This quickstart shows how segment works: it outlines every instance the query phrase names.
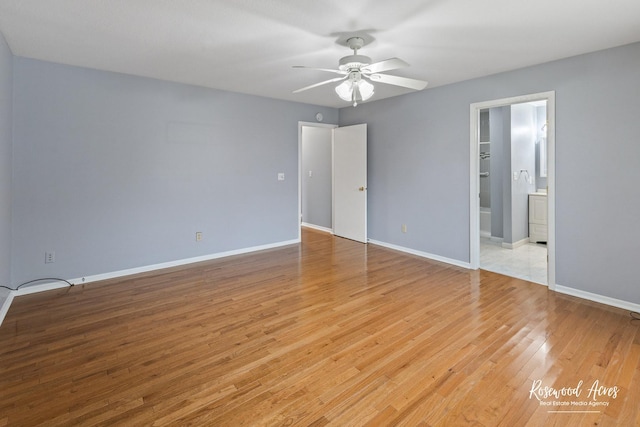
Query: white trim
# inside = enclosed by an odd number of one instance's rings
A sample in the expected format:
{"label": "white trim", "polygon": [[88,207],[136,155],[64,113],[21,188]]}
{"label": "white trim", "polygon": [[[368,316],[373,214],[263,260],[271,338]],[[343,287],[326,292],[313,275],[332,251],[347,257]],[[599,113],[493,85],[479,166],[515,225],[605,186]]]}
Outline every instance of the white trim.
{"label": "white trim", "polygon": [[310,228],[316,230],[333,234],[333,230],[330,228],[325,227],[312,224],[304,222],[302,222],[301,225],[303,227]]}
{"label": "white trim", "polygon": [[[274,243],[239,249],[179,260],[117,271],[72,279],[68,281],[75,285],[79,285],[99,281],[137,274],[174,267],[221,258],[265,250],[300,243],[300,238],[291,240]],[[68,287],[65,282],[50,282],[32,286],[25,287],[14,291],[10,291],[9,296],[0,309],[0,326],[9,308],[13,297]]]}
{"label": "white trim", "polygon": [[548,210],[548,239],[547,244],[548,264],[548,283],[549,289],[556,290],[556,215],[556,189],[555,185],[556,181],[555,137],[556,133],[555,128],[556,104],[554,91],[548,92],[547,99],[547,121],[547,178],[548,188],[547,192]]}
{"label": "white trim", "polygon": [[[71,280],[70,282],[76,284],[84,284],[107,279],[156,270],[235,255],[300,243],[300,240],[291,240],[282,242],[220,253],[178,261],[125,270]],[[555,291],[564,294],[619,308],[636,312],[640,312],[640,304],[633,303],[560,285],[556,285]],[[22,288],[16,291],[9,291],[0,309],[0,327],[7,313],[14,297],[39,292],[62,288],[68,286],[63,282],[53,282]],[[456,260],[411,249],[370,239],[368,243],[407,253],[469,269],[472,268],[470,264]]]}
{"label": "white trim", "polygon": [[479,139],[480,141],[479,129],[480,119],[479,121],[480,109],[476,104],[470,104],[470,164],[469,205],[470,209],[469,220],[469,234],[470,238],[469,247],[469,260],[470,268],[474,270],[478,269],[480,265],[480,193],[479,166]]}
{"label": "white trim", "polygon": [[81,284],[110,279],[125,276],[142,273],[179,266],[237,255],[260,251],[279,247],[299,243],[300,239],[295,239],[286,241],[234,250],[185,259],[128,269],[109,273],[101,274],[70,280],[73,284]]}
{"label": "white trim", "polygon": [[368,242],[372,244],[418,256],[436,261],[442,262],[456,266],[465,268],[470,269],[471,267],[469,263],[453,259],[408,248],[396,245],[375,240],[369,238]]}
{"label": "white trim", "polygon": [[0,307],[0,327],[6,315],[7,314],[11,304],[14,296],[14,291],[11,291],[7,290],[7,294],[6,297],[3,297],[3,302],[1,306]]}
{"label": "white trim", "polygon": [[556,292],[577,297],[583,299],[631,311],[636,312],[640,312],[640,304],[633,303],[626,301],[613,298],[581,290],[560,285],[556,285]]}
{"label": "white trim", "polygon": [[479,198],[479,155],[478,151],[479,131],[479,113],[481,109],[499,107],[520,103],[547,100],[547,155],[548,173],[547,177],[548,187],[548,238],[547,245],[548,261],[547,265],[548,273],[548,286],[550,290],[555,290],[556,284],[555,231],[555,100],[555,91],[544,92],[494,100],[474,103],[470,105],[470,183],[469,190],[470,209],[469,222],[470,226],[469,259],[470,269],[476,269],[480,267]]}
{"label": "white trim", "polygon": [[[19,296],[26,295],[58,289],[69,287],[69,285],[63,281],[53,281],[35,285],[29,286],[12,291],[14,296]],[[76,284],[77,280],[81,282],[81,279],[77,279],[73,281],[68,281],[71,283]]]}
{"label": "white trim", "polygon": [[501,244],[502,247],[508,249],[515,249],[529,243],[529,237],[527,237],[519,241],[512,243],[507,243],[503,241]]}

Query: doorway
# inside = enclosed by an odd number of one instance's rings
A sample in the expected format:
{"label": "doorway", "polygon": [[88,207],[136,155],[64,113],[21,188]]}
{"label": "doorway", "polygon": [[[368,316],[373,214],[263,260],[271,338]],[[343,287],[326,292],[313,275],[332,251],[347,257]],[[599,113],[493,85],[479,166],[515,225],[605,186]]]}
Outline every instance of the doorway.
{"label": "doorway", "polygon": [[332,125],[309,123],[301,123],[299,127],[299,211],[301,225],[307,227],[330,233],[333,233],[332,170],[332,131],[338,126]]}
{"label": "doorway", "polygon": [[367,125],[363,124],[341,127],[329,125],[299,122],[299,203],[300,225],[320,230],[367,244]]}
{"label": "doorway", "polygon": [[[490,269],[505,274],[547,284],[551,290],[555,287],[555,92],[540,93],[471,104],[470,112],[470,264],[473,269],[483,268],[482,262]],[[540,279],[539,265],[528,270],[528,276],[522,277],[514,267],[519,263],[531,266],[537,256],[543,264],[546,251],[546,280]],[[529,222],[529,206],[538,206],[536,219],[544,217],[545,226]],[[494,137],[488,138],[484,125],[491,120],[498,125],[498,130],[494,129]],[[542,105],[546,105],[546,118],[536,118],[536,110],[539,116]],[[509,142],[501,146],[501,134],[506,128],[505,137]],[[487,196],[491,188],[496,193],[493,199]],[[546,164],[546,171],[536,166],[536,158],[540,166]],[[517,126],[512,129],[512,114]],[[546,249],[538,243],[546,240]],[[544,215],[540,216],[540,206],[543,206]],[[544,205],[538,203],[536,197],[544,201]],[[490,260],[494,261],[493,268],[489,268]],[[529,135],[522,132],[534,132],[535,136]],[[536,234],[546,230],[545,236]],[[490,199],[495,201],[495,206],[489,203]],[[513,265],[505,268],[505,262]],[[495,160],[492,165],[492,155]]]}

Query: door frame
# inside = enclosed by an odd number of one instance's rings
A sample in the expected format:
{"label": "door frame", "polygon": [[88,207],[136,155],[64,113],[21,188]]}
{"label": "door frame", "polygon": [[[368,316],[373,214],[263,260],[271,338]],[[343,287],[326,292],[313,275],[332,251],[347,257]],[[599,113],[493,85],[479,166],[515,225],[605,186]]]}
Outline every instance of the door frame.
{"label": "door frame", "polygon": [[479,170],[479,120],[480,110],[536,101],[547,101],[547,166],[548,230],[547,253],[547,280],[549,289],[554,291],[556,286],[555,229],[555,204],[556,199],[555,180],[555,91],[550,91],[473,103],[470,106],[470,212],[469,216],[470,232],[469,252],[471,269],[476,270],[480,267],[480,223],[479,219],[480,205],[479,191],[480,187]]}
{"label": "door frame", "polygon": [[[301,241],[302,235],[301,226],[302,228],[302,181],[303,177],[302,164],[302,130],[303,126],[310,127],[326,128],[335,129],[339,125],[314,122],[299,121],[298,124],[298,205],[297,209],[298,225],[298,240]],[[332,228],[333,230],[333,223]]]}

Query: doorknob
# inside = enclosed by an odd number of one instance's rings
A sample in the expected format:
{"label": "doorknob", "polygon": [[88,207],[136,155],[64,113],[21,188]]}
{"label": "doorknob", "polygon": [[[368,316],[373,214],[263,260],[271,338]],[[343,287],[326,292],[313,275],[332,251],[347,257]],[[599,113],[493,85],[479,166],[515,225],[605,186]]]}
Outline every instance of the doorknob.
{"label": "doorknob", "polygon": [[365,191],[365,187],[361,186],[358,190],[362,192],[363,191]]}

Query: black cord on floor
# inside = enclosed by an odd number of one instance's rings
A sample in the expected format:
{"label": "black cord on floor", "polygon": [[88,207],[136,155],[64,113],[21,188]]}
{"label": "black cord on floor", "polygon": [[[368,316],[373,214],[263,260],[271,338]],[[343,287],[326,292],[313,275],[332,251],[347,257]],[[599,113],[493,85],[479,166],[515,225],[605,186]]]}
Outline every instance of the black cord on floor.
{"label": "black cord on floor", "polygon": [[32,283],[43,281],[59,281],[67,283],[70,287],[74,286],[74,284],[64,279],[58,278],[39,278],[41,279],[36,279],[32,280],[22,283],[15,288],[11,288],[6,286],[0,285],[0,288],[4,288],[13,291],[19,290],[21,287]]}

